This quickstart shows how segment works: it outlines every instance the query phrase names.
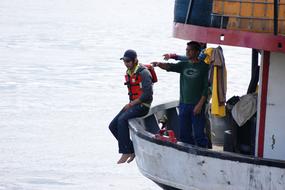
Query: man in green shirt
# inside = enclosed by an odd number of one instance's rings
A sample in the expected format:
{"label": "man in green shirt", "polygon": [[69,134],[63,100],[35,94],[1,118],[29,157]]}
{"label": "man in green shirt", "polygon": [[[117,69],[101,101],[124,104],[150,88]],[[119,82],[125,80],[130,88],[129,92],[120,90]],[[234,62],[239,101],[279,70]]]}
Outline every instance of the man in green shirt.
{"label": "man in green shirt", "polygon": [[180,141],[185,142],[191,144],[195,144],[201,147],[207,147],[208,141],[205,135],[204,131],[205,125],[205,121],[204,106],[207,99],[208,89],[208,65],[198,59],[199,54],[201,48],[199,42],[191,42],[187,43],[186,54],[189,60],[179,62],[176,64],[169,63],[153,62],[152,64],[161,68],[168,71],[180,73],[180,98],[179,111],[180,137]]}

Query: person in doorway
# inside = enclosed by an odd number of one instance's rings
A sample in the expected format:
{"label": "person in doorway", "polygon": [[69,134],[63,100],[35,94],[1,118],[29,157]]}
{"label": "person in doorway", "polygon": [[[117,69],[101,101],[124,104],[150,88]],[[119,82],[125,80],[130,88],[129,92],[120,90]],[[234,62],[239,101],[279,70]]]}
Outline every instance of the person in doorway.
{"label": "person in doorway", "polygon": [[127,85],[129,94],[129,101],[115,117],[110,123],[109,128],[112,133],[117,140],[118,141],[119,151],[122,155],[117,163],[119,164],[127,162],[130,163],[135,157],[133,145],[129,135],[128,120],[132,118],[139,117],[143,116],[147,114],[151,105],[153,98],[153,87],[152,77],[150,73],[147,68],[142,65],[138,63],[137,54],[134,50],[127,50],[121,59],[124,63],[127,69],[125,77],[125,85]]}
{"label": "person in doorway", "polygon": [[157,62],[152,62],[152,66],[157,66],[164,70],[169,71],[180,73],[180,94],[179,113],[179,117],[180,133],[179,135],[180,141],[191,144],[196,145],[200,147],[207,147],[208,141],[204,131],[205,127],[205,116],[204,111],[208,93],[208,70],[209,68],[207,64],[200,60],[198,58],[201,48],[200,43],[192,41],[187,43],[186,53],[188,60],[178,62],[177,64]]}

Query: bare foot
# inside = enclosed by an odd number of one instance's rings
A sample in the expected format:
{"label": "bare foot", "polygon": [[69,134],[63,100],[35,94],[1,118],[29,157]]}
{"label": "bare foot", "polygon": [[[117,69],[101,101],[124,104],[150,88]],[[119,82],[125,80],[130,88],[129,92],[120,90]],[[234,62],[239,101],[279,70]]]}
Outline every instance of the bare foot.
{"label": "bare foot", "polygon": [[132,155],[133,154],[122,154],[121,158],[118,160],[117,164],[125,163]]}
{"label": "bare foot", "polygon": [[135,155],[136,154],[132,153],[127,162],[128,163],[132,162],[134,160],[135,156]]}

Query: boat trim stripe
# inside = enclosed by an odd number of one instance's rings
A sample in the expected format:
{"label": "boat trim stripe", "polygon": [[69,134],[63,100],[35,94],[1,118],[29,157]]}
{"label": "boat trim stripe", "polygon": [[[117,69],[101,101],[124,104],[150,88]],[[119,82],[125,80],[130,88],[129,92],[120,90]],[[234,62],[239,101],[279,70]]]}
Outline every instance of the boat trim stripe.
{"label": "boat trim stripe", "polygon": [[277,52],[281,52],[285,53],[285,36],[276,36],[270,33],[258,33],[245,31],[224,29],[209,27],[205,27],[194,25],[178,23],[174,22],[173,27],[173,37],[188,40],[199,41],[199,42],[216,44],[243,47],[258,49],[269,51]]}

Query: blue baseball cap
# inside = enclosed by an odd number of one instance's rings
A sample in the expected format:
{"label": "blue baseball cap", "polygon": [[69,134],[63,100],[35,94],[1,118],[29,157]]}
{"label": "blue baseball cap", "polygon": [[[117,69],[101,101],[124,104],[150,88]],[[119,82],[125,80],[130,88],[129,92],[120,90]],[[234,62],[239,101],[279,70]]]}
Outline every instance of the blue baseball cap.
{"label": "blue baseball cap", "polygon": [[130,50],[126,50],[122,58],[120,58],[120,60],[129,61],[135,60],[137,58],[137,54],[136,51],[129,49]]}

